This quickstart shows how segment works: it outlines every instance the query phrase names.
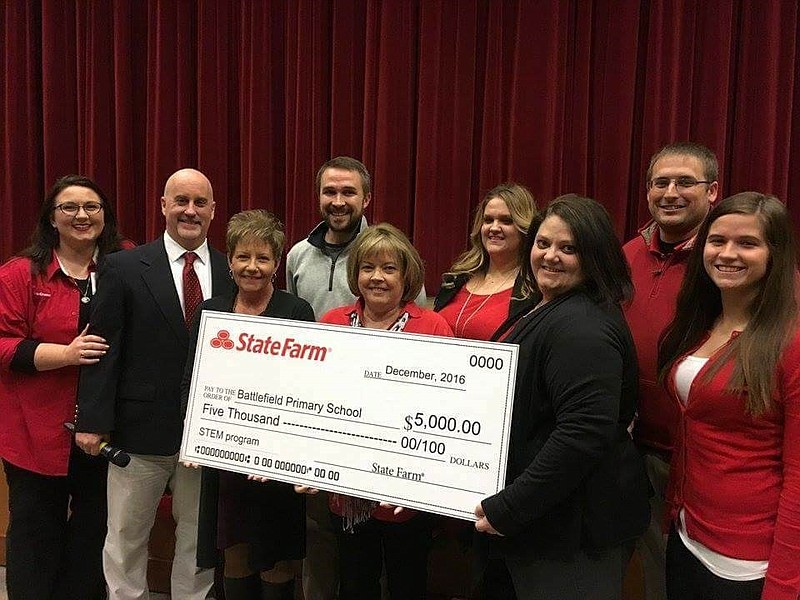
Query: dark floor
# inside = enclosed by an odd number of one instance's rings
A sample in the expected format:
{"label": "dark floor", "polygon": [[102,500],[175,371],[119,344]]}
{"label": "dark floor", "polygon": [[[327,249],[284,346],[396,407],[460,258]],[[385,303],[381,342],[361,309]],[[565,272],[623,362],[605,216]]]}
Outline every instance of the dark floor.
{"label": "dark floor", "polygon": [[[0,600],[8,600],[6,589],[5,574],[5,568],[0,566]],[[169,600],[170,596],[166,594],[162,594],[151,592],[150,596],[150,600]]]}

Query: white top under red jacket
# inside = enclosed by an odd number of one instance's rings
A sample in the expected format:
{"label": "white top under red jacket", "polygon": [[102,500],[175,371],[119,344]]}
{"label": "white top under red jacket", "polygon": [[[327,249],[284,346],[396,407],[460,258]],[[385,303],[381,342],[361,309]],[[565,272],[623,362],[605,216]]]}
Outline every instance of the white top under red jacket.
{"label": "white top under red jacket", "polygon": [[745,410],[745,399],[725,390],[733,368],[733,360],[722,366],[710,381],[705,376],[714,361],[710,359],[693,380],[685,406],[678,400],[674,385],[675,366],[668,379],[668,388],[681,414],[672,463],[667,498],[671,505],[671,518],[675,519],[680,509],[684,509],[686,528],[689,537],[726,556],[749,560],[769,560],[762,600],[796,600],[800,594],[800,333],[796,333],[784,351],[777,370],[777,393],[772,410],[758,417],[750,416]]}

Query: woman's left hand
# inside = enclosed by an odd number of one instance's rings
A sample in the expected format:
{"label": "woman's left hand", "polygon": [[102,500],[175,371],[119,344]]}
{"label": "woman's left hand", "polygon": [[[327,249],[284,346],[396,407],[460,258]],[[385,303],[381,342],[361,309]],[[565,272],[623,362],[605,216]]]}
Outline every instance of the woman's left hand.
{"label": "woman's left hand", "polygon": [[73,339],[71,343],[64,348],[64,359],[66,364],[79,366],[96,364],[106,353],[109,347],[105,339],[99,336],[88,333],[89,327],[88,323],[77,337]]}
{"label": "woman's left hand", "polygon": [[480,532],[501,536],[504,534],[499,533],[491,524],[486,516],[481,504],[480,504],[475,507],[474,513],[477,518],[475,525],[475,529]]}

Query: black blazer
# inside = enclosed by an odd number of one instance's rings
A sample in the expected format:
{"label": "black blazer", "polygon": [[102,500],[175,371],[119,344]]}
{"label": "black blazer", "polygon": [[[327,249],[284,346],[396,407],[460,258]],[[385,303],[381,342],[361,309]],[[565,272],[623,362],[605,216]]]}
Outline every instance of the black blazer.
{"label": "black blazer", "polygon": [[[180,386],[189,347],[189,336],[162,238],[134,249],[109,255],[98,275],[98,292],[92,303],[91,332],[104,337],[111,348],[97,364],[81,368],[75,429],[82,432],[111,433],[114,445],[132,453],[163,455],[175,454],[180,446],[183,422],[180,406]],[[213,296],[228,292],[233,288],[224,254],[210,248]]]}
{"label": "black blazer", "polygon": [[481,503],[490,522],[505,538],[492,537],[490,543],[511,555],[569,559],[578,549],[609,548],[639,536],[649,523],[649,488],[642,458],[637,452],[626,429],[636,413],[637,365],[632,337],[619,307],[602,308],[580,291],[552,300],[521,320],[504,342],[519,344],[519,358],[510,441],[506,488]]}

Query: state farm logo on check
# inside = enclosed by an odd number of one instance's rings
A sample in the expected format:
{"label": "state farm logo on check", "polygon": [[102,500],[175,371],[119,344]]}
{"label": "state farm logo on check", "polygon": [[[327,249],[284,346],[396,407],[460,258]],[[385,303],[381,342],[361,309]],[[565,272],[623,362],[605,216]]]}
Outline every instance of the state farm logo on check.
{"label": "state farm logo on check", "polygon": [[328,347],[311,344],[307,344],[290,337],[280,339],[271,337],[261,338],[246,332],[240,333],[235,342],[228,330],[219,330],[215,336],[209,341],[211,347],[250,353],[261,354],[322,362],[326,360],[327,354],[333,350]]}
{"label": "state farm logo on check", "polygon": [[219,330],[215,337],[211,339],[210,344],[212,348],[221,348],[229,350],[234,348],[234,344],[230,337],[230,333],[226,330]]}

